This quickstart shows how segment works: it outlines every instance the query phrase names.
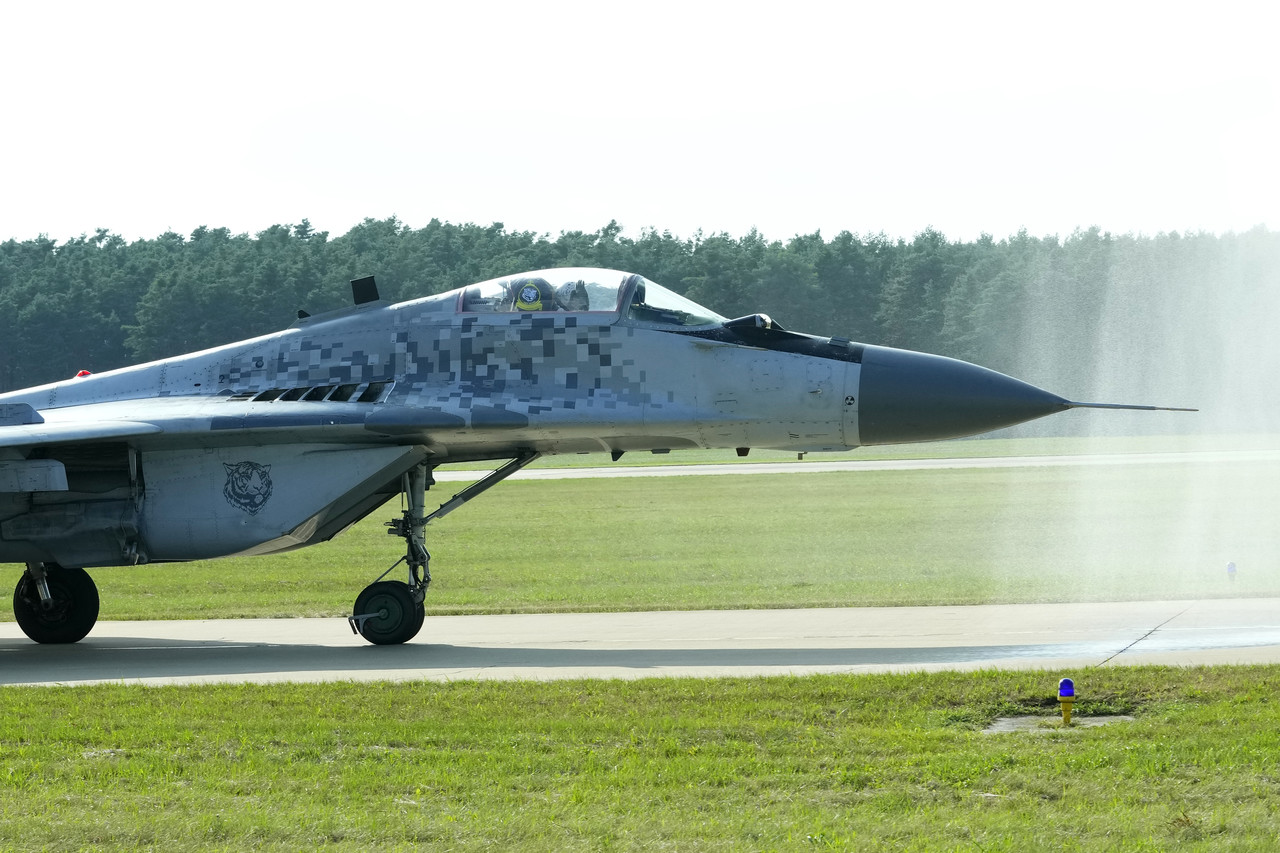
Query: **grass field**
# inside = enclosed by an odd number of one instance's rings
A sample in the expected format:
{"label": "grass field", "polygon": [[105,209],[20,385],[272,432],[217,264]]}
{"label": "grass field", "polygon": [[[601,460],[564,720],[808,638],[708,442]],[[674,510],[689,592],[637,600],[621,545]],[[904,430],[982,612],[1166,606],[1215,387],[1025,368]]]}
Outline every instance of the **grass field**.
{"label": "grass field", "polygon": [[[1280,727],[1276,726],[1280,668],[1104,669],[1075,674],[1083,695],[1075,716],[1124,713],[1135,719],[1097,728],[1055,728],[1054,673],[994,673],[620,682],[355,684],[149,688],[8,688],[0,692],[0,848],[8,850],[629,850],[1274,851],[1280,838]],[[990,735],[981,730],[998,715],[1043,714],[1046,726],[1030,733]]]}
{"label": "grass field", "polygon": [[[1107,668],[1068,673],[1005,672],[621,682],[353,684],[175,687],[0,688],[0,850],[692,850],[1025,851],[1033,849],[1271,851],[1280,846],[1280,666],[1217,669]],[[429,528],[436,581],[427,598],[432,612],[950,603],[1280,594],[1276,518],[1277,464],[1098,467],[511,482]],[[106,619],[345,614],[357,590],[396,558],[398,544],[378,524],[391,507],[331,543],[280,557],[96,571]],[[1056,727],[1055,683],[1069,673],[1082,693],[1075,718],[1122,713],[1135,719],[1099,728]],[[1046,725],[1026,734],[985,734],[996,716],[1042,714]],[[1234,583],[1224,573],[1227,559],[1241,567]],[[456,489],[449,483],[431,494],[442,501]],[[954,455],[978,455],[967,441]]]}

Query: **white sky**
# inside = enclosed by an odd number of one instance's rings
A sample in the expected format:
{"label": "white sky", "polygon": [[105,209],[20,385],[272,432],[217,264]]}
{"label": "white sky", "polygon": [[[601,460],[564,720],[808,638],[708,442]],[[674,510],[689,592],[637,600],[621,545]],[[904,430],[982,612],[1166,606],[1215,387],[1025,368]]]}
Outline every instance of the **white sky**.
{"label": "white sky", "polygon": [[47,235],[59,242],[103,227],[130,240],[209,225],[245,234],[304,219],[337,237],[365,218],[396,216],[415,229],[435,218],[556,234],[563,230],[594,231],[615,218],[631,237],[650,227],[686,238],[699,229],[739,236],[754,227],[771,240],[819,230],[911,236],[931,225],[955,240],[1017,232],[1060,235],[1092,225],[1120,233],[1280,227],[1280,67],[1267,3],[803,2],[414,2],[43,2],[0,5],[0,240]]}

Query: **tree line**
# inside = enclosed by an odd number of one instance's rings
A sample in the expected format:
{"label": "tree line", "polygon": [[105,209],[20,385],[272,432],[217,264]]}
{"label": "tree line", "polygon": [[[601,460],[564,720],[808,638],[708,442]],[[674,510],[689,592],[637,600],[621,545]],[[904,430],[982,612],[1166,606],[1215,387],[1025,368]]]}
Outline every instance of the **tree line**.
{"label": "tree line", "polygon": [[452,224],[435,220],[417,230],[395,219],[366,220],[338,238],[314,230],[309,223],[275,225],[253,236],[209,227],[129,242],[103,229],[60,244],[46,237],[0,244],[0,390],[8,390],[209,347],[286,327],[300,308],[314,314],[349,303],[348,279],[374,274],[384,297],[397,302],[520,271],[561,266],[600,266],[640,273],[729,317],[764,312],[786,328],[949,355],[1016,375],[1071,397],[1139,391],[1154,402],[1181,402],[1198,394],[1219,394],[1225,378],[1271,381],[1256,361],[1271,355],[1271,328],[1280,306],[1280,234],[1260,227],[1240,234],[1113,235],[1091,227],[1062,238],[1018,235],[954,242],[932,228],[907,239],[842,232],[828,239],[816,233],[779,242],[759,235],[697,234],[685,239],[650,229],[628,238],[615,221],[594,232],[571,231],[554,236],[505,229],[503,225]]}

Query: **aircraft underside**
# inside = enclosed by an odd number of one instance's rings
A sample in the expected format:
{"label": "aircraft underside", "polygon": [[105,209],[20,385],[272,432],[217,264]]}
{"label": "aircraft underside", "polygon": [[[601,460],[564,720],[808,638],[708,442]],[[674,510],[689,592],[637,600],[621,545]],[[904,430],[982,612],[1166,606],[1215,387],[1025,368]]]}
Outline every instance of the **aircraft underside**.
{"label": "aircraft underside", "polygon": [[[448,514],[538,458],[538,452],[528,452],[510,460],[430,513],[426,513],[426,491],[435,483],[431,476],[433,466],[418,460],[390,483],[342,502],[343,511],[313,515],[294,536],[280,537],[242,554],[277,552],[326,540],[388,502],[399,491],[406,500],[401,516],[386,521],[387,530],[405,543],[405,553],[361,592],[348,619],[353,632],[376,644],[401,644],[415,637],[425,620],[424,598],[431,579],[425,529],[428,522]],[[95,582],[84,568],[47,559],[30,559],[16,587],[13,600],[16,621],[27,636],[40,643],[75,643],[87,635],[96,623],[101,603]],[[77,514],[85,524],[109,518],[114,511],[122,513],[94,530],[102,541],[117,541],[131,531],[136,532],[136,501],[119,497],[103,499],[88,512],[83,505],[65,503],[57,510],[67,518]],[[117,552],[136,559],[96,560],[92,565],[137,563],[136,542],[106,548],[105,553]],[[11,519],[3,523],[11,533],[20,527]],[[405,579],[387,579],[400,568]],[[35,524],[29,515],[21,517],[29,527]]]}

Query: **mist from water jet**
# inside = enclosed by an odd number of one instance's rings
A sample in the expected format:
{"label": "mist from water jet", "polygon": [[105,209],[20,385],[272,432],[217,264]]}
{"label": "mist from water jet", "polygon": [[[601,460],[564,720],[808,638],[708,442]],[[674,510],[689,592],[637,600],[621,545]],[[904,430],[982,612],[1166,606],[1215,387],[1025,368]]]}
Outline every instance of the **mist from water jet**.
{"label": "mist from water jet", "polygon": [[[1170,462],[1158,466],[1090,467],[1088,476],[1062,477],[1036,487],[1059,490],[1054,510],[1059,516],[1052,542],[1053,559],[1027,551],[1027,543],[1007,534],[993,544],[993,562],[1037,571],[1041,565],[1071,565],[1073,598],[1276,595],[1280,588],[1280,445],[1280,398],[1274,390],[1280,359],[1280,235],[1260,228],[1241,234],[1112,238],[1094,231],[1072,235],[1027,282],[1021,332],[1020,375],[1063,396],[1092,401],[1197,407],[1199,413],[1078,411],[1047,419],[1028,432],[1081,435],[1084,449],[1093,451],[1174,449],[1230,451],[1226,461]],[[1014,509],[1031,498],[1018,487],[1007,494],[1008,511],[995,527],[1004,528],[1018,516]],[[1164,436],[1141,442],[1127,437]]]}

